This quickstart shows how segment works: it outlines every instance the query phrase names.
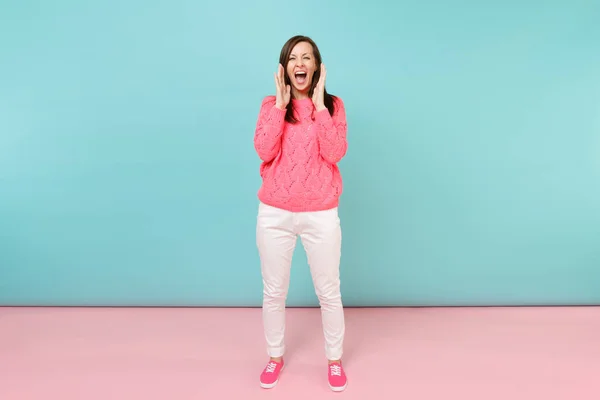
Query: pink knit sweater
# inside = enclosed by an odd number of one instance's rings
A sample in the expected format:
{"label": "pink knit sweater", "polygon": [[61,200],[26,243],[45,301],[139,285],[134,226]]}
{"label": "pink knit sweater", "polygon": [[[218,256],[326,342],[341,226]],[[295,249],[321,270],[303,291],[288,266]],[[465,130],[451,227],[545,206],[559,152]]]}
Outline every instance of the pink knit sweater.
{"label": "pink knit sweater", "polygon": [[275,96],[267,96],[262,103],[254,137],[255,148],[262,162],[260,172],[263,182],[258,194],[260,201],[271,206],[294,212],[319,211],[337,207],[342,190],[342,177],[336,164],[345,155],[347,148],[347,125],[344,104],[340,98],[335,98],[335,113],[331,117],[327,109],[317,112],[310,98],[300,100],[292,99],[295,115],[299,122],[294,125],[285,121],[285,111],[275,107]]}

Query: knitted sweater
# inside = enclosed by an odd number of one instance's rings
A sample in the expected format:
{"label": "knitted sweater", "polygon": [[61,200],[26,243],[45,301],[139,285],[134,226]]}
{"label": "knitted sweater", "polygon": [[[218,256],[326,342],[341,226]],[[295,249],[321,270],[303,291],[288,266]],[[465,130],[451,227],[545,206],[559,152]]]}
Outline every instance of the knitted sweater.
{"label": "knitted sweater", "polygon": [[258,192],[258,199],[265,204],[293,212],[320,211],[337,207],[342,190],[342,179],[337,164],[345,154],[347,149],[347,125],[344,104],[340,98],[335,98],[335,113],[331,117],[327,109],[317,112],[310,98],[298,100],[292,98],[295,116],[299,122],[292,124],[285,121],[285,111],[275,107],[275,96],[268,96],[262,102],[254,137],[254,146],[262,162],[260,169],[262,184]]}

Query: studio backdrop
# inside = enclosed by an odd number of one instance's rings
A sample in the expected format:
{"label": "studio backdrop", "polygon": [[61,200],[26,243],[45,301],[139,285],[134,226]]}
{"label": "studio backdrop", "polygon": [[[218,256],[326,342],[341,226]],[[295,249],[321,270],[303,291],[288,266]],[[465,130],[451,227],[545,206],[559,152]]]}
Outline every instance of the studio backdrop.
{"label": "studio backdrop", "polygon": [[[347,108],[349,150],[340,165],[345,184],[339,210],[343,227],[342,290],[346,306],[600,304],[600,3],[596,1],[304,1],[245,1],[203,2],[187,0],[74,1],[3,0],[0,5],[0,305],[58,305],[261,306],[262,284],[255,235],[260,162],[253,148],[253,134],[262,98],[273,93],[280,48],[294,34],[310,35],[319,46],[328,70],[327,90],[343,99]],[[301,243],[295,253],[288,304],[293,307],[318,305]]]}

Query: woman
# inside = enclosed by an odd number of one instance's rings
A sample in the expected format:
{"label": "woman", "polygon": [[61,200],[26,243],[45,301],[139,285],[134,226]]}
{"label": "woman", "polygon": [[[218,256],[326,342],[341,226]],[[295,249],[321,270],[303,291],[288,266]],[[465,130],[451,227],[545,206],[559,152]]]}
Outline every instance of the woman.
{"label": "woman", "polygon": [[257,244],[260,256],[263,281],[263,323],[270,360],[259,378],[263,388],[274,388],[284,365],[285,303],[288,291],[291,263],[297,237],[301,238],[306,253],[321,311],[326,356],[328,360],[328,381],[332,390],[341,391],[346,388],[347,380],[341,361],[345,327],[343,306],[341,300],[339,270],[341,251],[341,231],[337,208],[342,189],[342,179],[336,163],[345,155],[347,147],[347,128],[344,104],[340,98],[330,95],[325,88],[326,70],[317,46],[309,37],[295,36],[286,42],[281,51],[278,71],[275,75],[276,95],[266,97],[262,102],[254,137],[255,148],[262,162],[260,169],[262,185],[258,193],[260,202],[257,219]]}

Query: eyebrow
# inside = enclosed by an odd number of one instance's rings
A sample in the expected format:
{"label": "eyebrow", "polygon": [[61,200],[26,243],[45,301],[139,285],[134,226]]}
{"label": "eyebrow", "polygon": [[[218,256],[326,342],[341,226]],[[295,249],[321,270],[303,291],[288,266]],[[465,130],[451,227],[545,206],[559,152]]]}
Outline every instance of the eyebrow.
{"label": "eyebrow", "polygon": [[[303,53],[302,56],[307,55],[313,56],[312,55],[312,53]],[[291,55],[290,53],[290,57],[295,56],[296,56],[296,55],[292,53]]]}

